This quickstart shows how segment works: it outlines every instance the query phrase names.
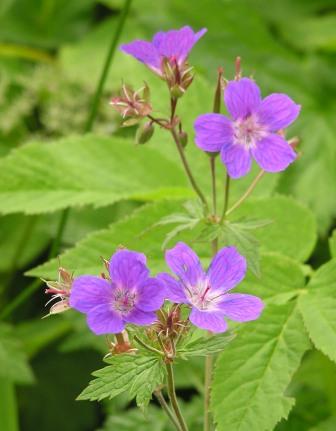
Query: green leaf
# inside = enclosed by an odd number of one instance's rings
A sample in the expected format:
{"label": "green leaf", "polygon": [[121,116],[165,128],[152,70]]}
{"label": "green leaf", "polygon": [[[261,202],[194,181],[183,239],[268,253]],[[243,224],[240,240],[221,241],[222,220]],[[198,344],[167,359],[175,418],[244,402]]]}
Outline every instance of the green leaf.
{"label": "green leaf", "polygon": [[239,286],[239,292],[253,294],[262,298],[265,302],[273,304],[284,304],[294,297],[299,295],[305,287],[305,275],[300,265],[290,258],[274,253],[265,253],[261,255],[260,268],[261,277],[258,277],[250,272]]}
{"label": "green leaf", "polygon": [[0,161],[0,212],[7,214],[20,211],[29,214],[34,214],[82,205],[92,204],[96,206],[105,206],[111,203],[125,199],[146,200],[188,197],[192,195],[180,168],[153,149],[146,147],[136,147],[128,141],[118,138],[111,139],[92,135],[82,137],[71,137],[49,145],[41,144],[31,144],[14,151]]}
{"label": "green leaf", "polygon": [[335,348],[336,342],[336,316],[335,312],[336,306],[336,259],[333,260],[322,266],[313,277],[307,287],[307,292],[301,296],[299,302],[305,325],[315,346],[335,362],[336,360],[336,352]]}
{"label": "green leaf", "polygon": [[164,377],[163,366],[161,361],[153,357],[129,355],[118,355],[106,360],[110,365],[93,373],[96,379],[90,382],[89,386],[79,395],[78,400],[101,400],[105,398],[111,399],[128,390],[129,398],[136,398],[137,405],[143,408],[149,403],[153,392],[162,382]]}
{"label": "green leaf", "polygon": [[231,333],[220,334],[211,336],[206,338],[204,337],[200,338],[185,345],[178,349],[178,353],[184,358],[198,356],[204,356],[221,352],[235,337],[235,334]]}
{"label": "green leaf", "polygon": [[336,428],[336,417],[334,416],[332,416],[324,421],[309,429],[309,431],[334,431]]}
{"label": "green leaf", "polygon": [[286,397],[284,393],[292,377],[299,365],[303,354],[310,346],[296,302],[292,300],[289,304],[267,306],[261,318],[255,322],[249,323],[240,331],[239,336],[231,343],[227,347],[218,359],[215,371],[212,396],[212,407],[218,427],[218,431],[230,429],[230,431],[249,431],[272,430],[280,419],[287,416],[294,403],[294,399]]}
{"label": "green leaf", "polygon": [[331,237],[329,239],[329,244],[330,252],[333,258],[336,258],[336,231],[335,229],[332,233]]}
{"label": "green leaf", "polygon": [[317,236],[317,230],[316,221],[313,214],[304,206],[290,197],[282,196],[274,196],[274,197],[262,199],[252,199],[246,202],[234,212],[233,221],[241,219],[245,221],[252,219],[262,219],[273,220],[270,224],[254,231],[253,234],[260,244],[260,251],[275,251],[303,262],[309,257],[312,252],[316,242]]}
{"label": "green leaf", "polygon": [[27,362],[27,360],[19,340],[15,337],[13,329],[8,325],[4,323],[0,323],[0,378],[3,378],[11,382],[22,383],[32,383],[34,379],[32,372]]}

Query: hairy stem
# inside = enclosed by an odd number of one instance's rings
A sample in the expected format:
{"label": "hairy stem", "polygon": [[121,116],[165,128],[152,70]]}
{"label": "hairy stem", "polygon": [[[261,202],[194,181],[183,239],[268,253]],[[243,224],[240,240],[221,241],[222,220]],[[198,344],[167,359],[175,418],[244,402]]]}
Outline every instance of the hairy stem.
{"label": "hairy stem", "polygon": [[170,408],[165,399],[161,391],[162,390],[157,389],[159,390],[154,391],[154,395],[155,395],[160,405],[169,418],[176,429],[178,431],[182,431],[182,429],[179,424],[173,412]]}
{"label": "hairy stem", "polygon": [[167,379],[168,393],[171,404],[174,411],[177,419],[179,423],[181,431],[188,431],[188,428],[185,421],[180,409],[177,399],[175,389],[175,384],[174,379],[173,368],[171,362],[167,362],[166,365],[167,375]]}
{"label": "hairy stem", "polygon": [[151,346],[150,346],[139,338],[139,337],[135,335],[134,338],[135,341],[147,350],[153,353],[157,354],[161,356],[165,356],[165,353]]}
{"label": "hairy stem", "polygon": [[223,210],[220,222],[222,223],[224,220],[227,214],[228,207],[229,201],[230,183],[230,177],[227,172],[226,175],[226,177],[224,191],[224,201]]}
{"label": "hairy stem", "polygon": [[228,211],[227,209],[225,216],[227,216],[230,214],[242,204],[251,194],[255,188],[258,183],[265,173],[264,169],[263,171],[262,169],[255,178],[251,184],[245,192],[235,203]]}
{"label": "hairy stem", "polygon": [[178,151],[185,171],[191,185],[195,192],[199,197],[202,202],[204,207],[207,212],[209,211],[209,207],[206,199],[203,193],[199,187],[198,186],[194,178],[192,173],[188,162],[185,155],[183,147],[178,136],[174,127],[173,126],[170,130],[172,136],[176,145]]}
{"label": "hairy stem", "polygon": [[217,202],[216,183],[216,157],[211,155],[210,158],[211,179],[212,181],[212,194],[213,210],[213,214],[216,215],[217,211]]}
{"label": "hairy stem", "polygon": [[[205,367],[204,396],[204,431],[210,431],[211,427],[210,414],[210,402],[211,386],[213,366],[213,356],[211,355],[207,355],[205,361]],[[208,336],[211,336],[210,332]]]}

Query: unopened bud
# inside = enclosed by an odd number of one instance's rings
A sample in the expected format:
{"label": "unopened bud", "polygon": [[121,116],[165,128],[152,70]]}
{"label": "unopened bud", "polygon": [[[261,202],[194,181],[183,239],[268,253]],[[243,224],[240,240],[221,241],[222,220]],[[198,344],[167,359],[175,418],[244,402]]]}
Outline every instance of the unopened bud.
{"label": "unopened bud", "polygon": [[184,131],[180,131],[178,134],[179,139],[181,144],[184,148],[187,146],[188,140],[188,134]]}
{"label": "unopened bud", "polygon": [[154,127],[152,122],[150,121],[149,121],[139,126],[137,130],[135,140],[136,140],[136,144],[144,144],[148,142],[150,140],[153,135],[154,131]]}
{"label": "unopened bud", "polygon": [[171,96],[176,99],[182,97],[184,95],[185,91],[180,85],[176,84],[170,90]]}

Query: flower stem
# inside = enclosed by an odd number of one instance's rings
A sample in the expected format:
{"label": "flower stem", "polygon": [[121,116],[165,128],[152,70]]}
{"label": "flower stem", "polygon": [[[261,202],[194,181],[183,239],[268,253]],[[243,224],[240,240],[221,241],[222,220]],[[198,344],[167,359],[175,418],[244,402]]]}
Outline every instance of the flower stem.
{"label": "flower stem", "polygon": [[173,424],[177,431],[181,431],[182,430],[174,414],[167,403],[161,391],[162,390],[157,389],[159,390],[154,391],[154,395],[155,395],[160,405],[167,415]]}
{"label": "flower stem", "polygon": [[139,337],[135,335],[134,338],[135,341],[147,350],[152,352],[153,353],[157,354],[161,356],[165,356],[165,353],[151,346],[150,346],[139,338]]}
{"label": "flower stem", "polygon": [[187,160],[184,151],[183,147],[178,136],[174,127],[173,126],[170,130],[170,131],[175,143],[181,159],[184,169],[192,187],[202,202],[206,211],[208,212],[209,211],[209,207],[206,199],[203,193],[198,186],[194,178]]}
{"label": "flower stem", "polygon": [[212,155],[211,154],[210,158],[211,180],[212,178],[212,192],[213,210],[213,214],[216,215],[217,211],[217,203],[216,184],[216,157]]}
{"label": "flower stem", "polygon": [[226,175],[225,185],[224,192],[224,203],[222,215],[220,222],[222,223],[224,220],[227,214],[228,205],[229,201],[230,183],[230,177],[227,172]]}
{"label": "flower stem", "polygon": [[262,169],[255,178],[251,184],[245,192],[236,202],[230,209],[226,211],[225,216],[229,215],[230,214],[236,209],[248,198],[255,188],[258,183],[265,173],[264,169],[263,171]]}
{"label": "flower stem", "polygon": [[[204,431],[210,431],[211,427],[210,416],[210,403],[211,383],[212,379],[213,361],[213,356],[211,355],[207,355],[205,361],[205,378],[204,387],[205,385],[204,392]],[[208,336],[211,336],[210,332]]]}
{"label": "flower stem", "polygon": [[177,399],[175,389],[175,384],[174,379],[173,368],[171,362],[167,362],[169,363],[166,363],[167,377],[168,395],[173,409],[175,413],[180,426],[181,431],[188,431],[188,428],[185,421],[180,409]]}

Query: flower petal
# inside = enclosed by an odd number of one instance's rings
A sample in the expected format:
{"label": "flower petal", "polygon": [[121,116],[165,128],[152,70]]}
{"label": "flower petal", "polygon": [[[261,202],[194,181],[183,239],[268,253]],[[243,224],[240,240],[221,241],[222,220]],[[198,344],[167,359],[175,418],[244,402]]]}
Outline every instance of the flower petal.
{"label": "flower petal", "polygon": [[222,147],[221,152],[221,161],[225,164],[228,173],[230,177],[236,179],[248,174],[251,168],[251,158],[250,151],[243,146],[238,144],[229,144]]}
{"label": "flower petal", "polygon": [[136,305],[136,307],[144,311],[154,311],[159,309],[162,305],[166,296],[166,291],[165,286],[163,282],[156,278],[149,278],[141,284],[138,288],[138,299]]}
{"label": "flower petal", "polygon": [[212,113],[201,115],[195,120],[194,126],[196,134],[195,139],[196,145],[203,150],[209,152],[219,152],[224,145],[233,142],[233,133],[231,121],[223,115],[214,113]]}
{"label": "flower petal", "polygon": [[288,127],[291,123],[295,121],[299,114],[301,106],[296,104],[292,99],[285,94],[277,93],[273,93],[262,100],[257,112],[258,117],[261,123],[268,126],[269,130],[275,132],[281,129]]}
{"label": "flower petal", "polygon": [[73,283],[70,294],[70,306],[75,309],[81,312],[86,313],[93,308],[101,304],[109,302],[112,296],[113,290],[112,285],[108,281],[98,277],[89,275],[81,276],[76,278]]}
{"label": "flower petal", "polygon": [[248,78],[243,78],[237,81],[230,81],[224,91],[224,96],[225,104],[229,112],[234,119],[239,119],[245,118],[253,113],[259,107],[261,100],[260,90],[256,83],[252,80]]}
{"label": "flower petal", "polygon": [[188,286],[195,286],[197,282],[203,279],[205,275],[198,257],[194,251],[186,244],[182,242],[178,242],[175,247],[171,249],[166,251],[165,256],[166,262],[169,267],[180,279],[184,283]]}
{"label": "flower petal", "polygon": [[208,30],[204,28],[197,33],[195,33],[190,26],[185,26],[180,29],[176,30],[171,30],[167,32],[160,32],[155,35],[153,39],[153,44],[157,49],[160,55],[160,56],[170,58],[174,57],[180,65],[185,61],[194,45],[205,33]]}
{"label": "flower petal", "polygon": [[128,315],[124,315],[123,317],[125,322],[142,326],[144,325],[148,325],[154,323],[157,319],[155,312],[152,311],[150,312],[143,311],[139,309],[135,308],[135,309],[131,311]]}
{"label": "flower petal", "polygon": [[157,73],[161,74],[161,59],[159,54],[155,46],[150,42],[142,40],[136,40],[127,44],[121,45],[120,49],[127,54],[132,55],[132,56],[152,69]]}
{"label": "flower petal", "polygon": [[282,171],[287,168],[289,164],[290,164],[295,160],[297,156],[295,152],[284,138],[278,135],[274,134],[270,134],[270,135],[258,142],[256,148],[252,149],[252,154],[256,161],[262,169],[268,172],[277,172]]}
{"label": "flower petal", "polygon": [[95,334],[99,335],[113,333],[117,333],[121,332],[124,328],[124,324],[120,316],[116,313],[106,304],[102,304],[97,306],[89,311],[87,317],[87,322],[89,327]]}
{"label": "flower petal", "polygon": [[189,302],[186,297],[184,289],[182,283],[176,280],[170,275],[166,273],[161,273],[157,275],[157,278],[163,282],[165,286],[165,293],[166,299],[176,303],[189,303]]}
{"label": "flower petal", "polygon": [[218,305],[223,312],[225,316],[234,321],[243,322],[258,319],[264,307],[262,300],[256,296],[244,294],[227,294],[223,296],[223,301]]}
{"label": "flower petal", "polygon": [[227,330],[227,324],[224,319],[223,312],[219,311],[201,311],[194,307],[193,307],[189,317],[189,320],[196,326],[202,329],[217,333],[224,332]]}
{"label": "flower petal", "polygon": [[127,289],[130,289],[136,287],[147,279],[149,275],[149,271],[146,265],[146,258],[144,254],[128,250],[119,250],[110,258],[109,269],[110,275],[113,283],[115,283],[118,287],[121,286]]}
{"label": "flower petal", "polygon": [[246,273],[247,266],[245,257],[239,254],[236,248],[232,246],[233,247],[226,247],[220,250],[214,257],[207,272],[208,277],[210,282],[211,290],[220,290],[223,292],[227,291],[233,288],[242,281]]}

